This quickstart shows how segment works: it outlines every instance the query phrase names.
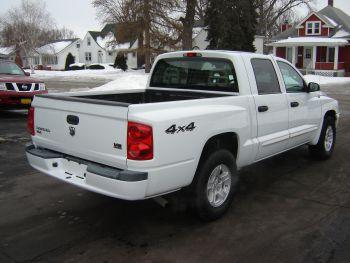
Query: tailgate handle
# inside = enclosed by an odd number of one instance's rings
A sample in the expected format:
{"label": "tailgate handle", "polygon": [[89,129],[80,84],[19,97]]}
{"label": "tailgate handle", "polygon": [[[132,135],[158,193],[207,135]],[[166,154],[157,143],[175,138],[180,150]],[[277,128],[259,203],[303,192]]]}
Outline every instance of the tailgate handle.
{"label": "tailgate handle", "polygon": [[79,117],[74,115],[68,115],[66,121],[67,119],[67,123],[73,125],[78,125],[79,123]]}

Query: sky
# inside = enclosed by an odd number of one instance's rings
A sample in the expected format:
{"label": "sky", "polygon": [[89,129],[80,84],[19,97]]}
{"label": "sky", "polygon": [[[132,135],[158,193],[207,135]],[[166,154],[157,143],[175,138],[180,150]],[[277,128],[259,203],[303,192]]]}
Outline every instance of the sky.
{"label": "sky", "polygon": [[[59,28],[64,26],[72,30],[76,33],[78,37],[84,37],[85,33],[90,30],[100,30],[102,26],[96,17],[96,13],[95,10],[91,4],[91,0],[43,0],[46,4],[47,9],[51,14]],[[20,4],[21,0],[0,0],[0,16],[5,13],[8,9],[12,7]],[[342,10],[350,15],[350,0],[334,0],[334,5]],[[329,0],[315,0],[316,9],[319,10],[326,6]],[[299,8],[298,10],[300,16],[303,16],[307,14],[307,8]]]}

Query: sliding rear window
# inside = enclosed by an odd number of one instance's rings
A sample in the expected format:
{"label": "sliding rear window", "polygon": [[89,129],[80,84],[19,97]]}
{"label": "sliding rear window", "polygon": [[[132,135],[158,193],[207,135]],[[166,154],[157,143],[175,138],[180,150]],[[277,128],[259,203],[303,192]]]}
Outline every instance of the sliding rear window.
{"label": "sliding rear window", "polygon": [[236,73],[233,65],[231,61],[226,59],[196,57],[192,58],[186,57],[181,58],[172,58],[159,60],[154,69],[150,85],[151,87],[164,88],[193,89],[191,90],[219,91],[226,92],[239,92]]}

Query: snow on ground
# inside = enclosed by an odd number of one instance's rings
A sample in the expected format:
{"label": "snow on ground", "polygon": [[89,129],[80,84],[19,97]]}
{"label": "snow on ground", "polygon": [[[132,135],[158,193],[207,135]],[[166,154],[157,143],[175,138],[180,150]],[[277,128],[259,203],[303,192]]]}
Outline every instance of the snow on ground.
{"label": "snow on ground", "polygon": [[330,85],[340,85],[344,86],[345,85],[350,86],[350,77],[328,77],[316,75],[306,75],[304,76],[307,82],[314,82],[320,84],[321,86]]}
{"label": "snow on ground", "polygon": [[134,75],[139,75],[141,71],[135,71],[131,70],[124,72],[119,69],[115,69],[111,67],[103,70],[85,70],[63,71],[55,71],[35,70],[35,74],[31,74],[32,77],[41,79],[45,81],[46,80],[72,81],[79,81],[100,80],[115,80],[120,78],[124,76]]}
{"label": "snow on ground", "polygon": [[148,81],[149,74],[144,73],[144,70],[140,70],[136,71],[130,71],[119,74],[117,79],[99,87],[90,90],[93,91],[111,91],[115,90],[132,89],[145,89]]}

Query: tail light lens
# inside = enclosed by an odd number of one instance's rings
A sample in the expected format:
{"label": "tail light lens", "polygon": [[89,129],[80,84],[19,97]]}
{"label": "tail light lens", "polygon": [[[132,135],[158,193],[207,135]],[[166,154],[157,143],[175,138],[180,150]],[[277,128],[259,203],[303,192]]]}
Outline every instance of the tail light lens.
{"label": "tail light lens", "polygon": [[28,132],[33,136],[35,135],[34,121],[34,117],[35,109],[34,107],[31,107],[28,112],[28,116],[27,127]]}
{"label": "tail light lens", "polygon": [[146,125],[133,122],[128,122],[127,145],[127,158],[131,160],[149,160],[153,159],[153,131],[151,126]]}

